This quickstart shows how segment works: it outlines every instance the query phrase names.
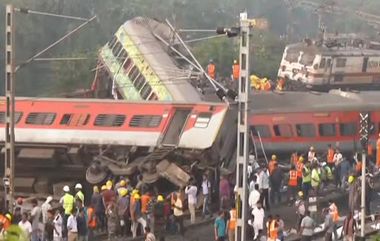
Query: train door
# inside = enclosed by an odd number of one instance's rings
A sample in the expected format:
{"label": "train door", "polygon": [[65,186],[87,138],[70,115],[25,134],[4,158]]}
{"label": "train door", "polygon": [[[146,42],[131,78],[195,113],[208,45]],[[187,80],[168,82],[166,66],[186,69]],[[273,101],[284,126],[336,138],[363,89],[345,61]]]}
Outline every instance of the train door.
{"label": "train door", "polygon": [[363,73],[367,72],[368,63],[369,57],[364,57],[363,60],[362,71]]}
{"label": "train door", "polygon": [[163,145],[170,146],[174,146],[178,145],[180,138],[181,135],[191,112],[191,109],[177,109],[174,114],[168,126],[165,134],[161,143]]}
{"label": "train door", "polygon": [[326,57],[325,64],[326,62],[324,69],[324,78],[323,76],[324,82],[325,80],[327,84],[331,84],[330,83],[332,68],[332,59],[328,57]]}

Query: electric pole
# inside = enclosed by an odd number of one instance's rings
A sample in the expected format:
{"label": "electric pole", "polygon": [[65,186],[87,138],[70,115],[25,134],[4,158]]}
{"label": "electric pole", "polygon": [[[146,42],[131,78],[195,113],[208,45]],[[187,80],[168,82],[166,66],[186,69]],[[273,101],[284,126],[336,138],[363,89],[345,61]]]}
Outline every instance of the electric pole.
{"label": "electric pole", "polygon": [[6,126],[5,131],[5,161],[3,182],[4,186],[5,204],[5,210],[12,212],[14,196],[14,180],[15,158],[15,135],[14,131],[15,119],[15,88],[14,77],[15,73],[14,50],[14,36],[15,38],[14,29],[14,9],[12,5],[6,5],[6,17],[5,58],[6,63],[5,70],[5,85],[6,107],[6,111],[5,122]]}
{"label": "electric pole", "polygon": [[246,12],[240,14],[240,54],[239,58],[240,68],[240,72],[238,90],[238,110],[237,157],[236,164],[237,162],[236,173],[237,197],[239,204],[237,208],[237,219],[235,236],[235,240],[240,241],[246,241],[247,200],[247,168],[249,156],[249,126],[248,119],[250,88],[249,75],[250,73],[249,68],[250,60],[249,56],[250,44],[250,36],[251,26],[248,21]]}
{"label": "electric pole", "polygon": [[369,123],[370,119],[369,114],[368,112],[363,112],[359,114],[360,120],[360,130],[359,132],[360,136],[360,140],[362,147],[362,156],[361,189],[361,235],[360,235],[362,240],[365,240],[365,228],[366,206],[366,201],[365,203],[366,195],[366,153],[368,144],[369,136]]}

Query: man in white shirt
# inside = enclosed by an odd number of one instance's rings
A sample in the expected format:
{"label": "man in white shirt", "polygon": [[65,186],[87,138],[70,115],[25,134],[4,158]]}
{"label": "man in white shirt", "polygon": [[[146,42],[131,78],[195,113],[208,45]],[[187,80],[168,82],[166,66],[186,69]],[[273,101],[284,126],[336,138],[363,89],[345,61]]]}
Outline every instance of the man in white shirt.
{"label": "man in white shirt", "polygon": [[264,166],[261,171],[259,175],[259,189],[261,193],[262,197],[261,196],[263,207],[267,210],[271,209],[270,208],[269,201],[269,187],[270,189],[269,173],[267,167],[268,166]]}
{"label": "man in white shirt", "polygon": [[27,240],[30,240],[32,232],[32,226],[30,222],[28,221],[28,217],[27,213],[23,213],[22,215],[22,219],[18,224],[18,225],[25,233],[27,237]]}
{"label": "man in white shirt", "polygon": [[40,240],[42,235],[41,236],[42,231],[40,228],[41,209],[42,208],[38,206],[38,202],[37,199],[34,199],[30,202],[32,202],[32,207],[33,207],[31,211],[31,216],[32,224],[31,222],[32,228],[32,235],[31,239],[32,241],[36,241]]}
{"label": "man in white shirt", "polygon": [[192,224],[195,223],[195,209],[197,202],[197,187],[191,182],[185,189],[185,194],[187,195],[188,199],[188,206],[190,214]]}
{"label": "man in white shirt", "polygon": [[211,214],[209,208],[210,193],[211,185],[206,174],[203,175],[202,188],[202,193],[204,198],[203,201],[203,205],[202,216],[203,218],[208,214],[212,215]]}
{"label": "man in white shirt", "polygon": [[252,210],[252,214],[254,217],[253,221],[254,235],[254,239],[255,241],[258,237],[259,233],[263,231],[264,226],[264,222],[265,214],[264,210],[262,207],[261,203],[258,203],[256,207]]}
{"label": "man in white shirt", "polygon": [[67,221],[68,239],[68,241],[78,241],[78,236],[77,221],[75,216],[76,210],[76,208],[74,208],[73,207],[72,212]]}
{"label": "man in white shirt", "polygon": [[248,201],[249,203],[250,208],[253,209],[255,208],[260,199],[261,194],[260,194],[259,190],[259,186],[257,183],[254,190],[250,192]]}
{"label": "man in white shirt", "polygon": [[[55,227],[53,234],[54,241],[61,241],[62,239],[62,227],[63,221],[61,213],[59,209],[57,209],[55,217],[53,221],[54,225],[54,229]],[[62,211],[63,213],[63,210]]]}

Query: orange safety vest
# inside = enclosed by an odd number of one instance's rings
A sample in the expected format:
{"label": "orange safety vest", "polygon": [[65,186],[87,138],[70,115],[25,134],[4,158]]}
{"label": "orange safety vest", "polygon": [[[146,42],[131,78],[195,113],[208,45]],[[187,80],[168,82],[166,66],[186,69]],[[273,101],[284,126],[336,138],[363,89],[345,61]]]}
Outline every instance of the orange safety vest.
{"label": "orange safety vest", "polygon": [[368,156],[372,156],[373,154],[373,148],[372,144],[368,144],[367,152]]}
{"label": "orange safety vest", "polygon": [[262,88],[264,91],[270,91],[271,89],[271,83],[268,81],[266,81]]}
{"label": "orange safety vest", "polygon": [[333,203],[334,204],[331,204],[330,212],[332,216],[333,221],[336,222],[337,222],[339,218],[339,214],[337,206]]}
{"label": "orange safety vest", "polygon": [[231,209],[230,212],[230,217],[228,229],[231,230],[235,230],[236,226],[237,214],[236,209]]}
{"label": "orange safety vest", "polygon": [[96,228],[96,223],[95,210],[93,208],[89,207],[87,210],[88,222],[88,227],[93,229]]}
{"label": "orange safety vest", "polygon": [[278,162],[274,160],[270,160],[268,166],[269,174],[273,174],[272,173],[275,167],[275,164]]}
{"label": "orange safety vest", "polygon": [[282,91],[284,88],[285,84],[285,80],[282,78],[280,78],[277,83],[276,89]]}
{"label": "orange safety vest", "polygon": [[376,152],[377,150],[376,155],[376,166],[379,167],[380,167],[380,137],[377,141],[376,148]]}
{"label": "orange safety vest", "polygon": [[240,72],[240,68],[239,64],[233,64],[232,69],[233,76],[233,80],[238,80],[239,78]]}
{"label": "orange safety vest", "polygon": [[295,170],[290,170],[289,175],[289,179],[288,186],[292,187],[296,187],[297,185],[297,171]]}
{"label": "orange safety vest", "polygon": [[6,230],[10,227],[11,223],[8,218],[7,219],[4,215],[0,215],[0,222],[3,223],[4,230]]}
{"label": "orange safety vest", "polygon": [[355,170],[357,172],[361,172],[362,168],[362,163],[363,162],[359,161],[356,163]]}
{"label": "orange safety vest", "polygon": [[209,76],[213,79],[215,79],[216,75],[216,68],[215,64],[210,63],[207,67],[207,71]]}
{"label": "orange safety vest", "polygon": [[298,162],[297,165],[296,170],[297,168],[297,176],[298,178],[302,178],[302,174],[304,165],[302,162]]}
{"label": "orange safety vest", "polygon": [[329,148],[327,154],[327,163],[334,163],[334,158],[335,152],[333,148]]}
{"label": "orange safety vest", "polygon": [[278,236],[278,228],[276,226],[276,220],[272,220],[269,226],[269,235],[270,239],[275,240],[277,240]]}

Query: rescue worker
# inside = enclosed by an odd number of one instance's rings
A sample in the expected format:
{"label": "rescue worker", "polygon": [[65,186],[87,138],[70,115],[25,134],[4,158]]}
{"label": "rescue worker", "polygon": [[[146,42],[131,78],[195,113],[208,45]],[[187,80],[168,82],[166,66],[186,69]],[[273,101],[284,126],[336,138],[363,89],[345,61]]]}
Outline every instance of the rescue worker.
{"label": "rescue worker", "polygon": [[229,216],[230,218],[228,224],[228,240],[230,241],[234,241],[235,239],[235,233],[237,217],[237,212],[234,204],[232,204],[232,207],[230,211],[229,212]]}
{"label": "rescue worker", "polygon": [[233,61],[232,70],[232,77],[233,81],[237,81],[239,80],[240,72],[240,68],[239,64],[237,60],[235,60]]}
{"label": "rescue worker", "polygon": [[97,220],[94,207],[91,203],[87,209],[87,218],[88,236],[88,240],[94,240],[94,233],[97,225],[96,218]]}
{"label": "rescue worker", "polygon": [[296,166],[297,174],[297,178],[298,190],[302,190],[302,175],[304,164],[303,162],[304,160],[303,156],[300,156]]}
{"label": "rescue worker", "polygon": [[320,175],[319,166],[318,168],[317,164],[313,164],[312,170],[311,173],[311,186],[315,195],[318,195],[319,187],[321,182]]}
{"label": "rescue worker", "polygon": [[269,161],[268,165],[269,175],[271,175],[275,167],[275,164],[277,164],[277,156],[273,154],[270,161]]}
{"label": "rescue worker", "polygon": [[115,203],[114,204],[114,201],[108,203],[105,213],[106,213],[107,221],[108,241],[112,241],[115,239],[118,223],[118,217]]}
{"label": "rescue worker", "polygon": [[333,149],[331,144],[328,144],[327,157],[327,166],[328,164],[330,168],[333,169],[335,164],[334,161],[334,157],[335,153],[334,149]]}
{"label": "rescue worker", "polygon": [[141,206],[141,198],[139,194],[137,192],[133,197],[134,201],[132,205],[132,209],[131,216],[132,224],[131,229],[133,237],[134,239],[137,235],[137,232],[138,224],[141,224],[143,229],[144,230],[146,226],[146,220],[142,217]]}
{"label": "rescue worker", "polygon": [[207,66],[207,73],[211,78],[215,80],[216,78],[216,67],[212,59],[211,60],[210,58],[209,63]]}
{"label": "rescue worker", "polygon": [[303,168],[302,175],[302,186],[303,194],[306,200],[307,198],[308,200],[309,193],[311,186],[311,175],[310,164],[308,163],[306,163]]}
{"label": "rescue worker", "polygon": [[60,204],[61,203],[64,210],[62,234],[63,238],[66,238],[67,236],[67,222],[68,218],[72,213],[73,207],[74,209],[74,204],[75,200],[73,195],[70,194],[70,190],[69,186],[65,185],[63,188],[64,194],[60,200]]}
{"label": "rescue worker", "polygon": [[[159,231],[163,231],[161,227],[166,227],[166,222],[167,222],[164,211],[165,211],[165,201],[163,196],[162,195],[158,195],[157,197],[157,201],[154,203],[153,204],[152,211],[153,217],[155,221],[155,225],[158,226]],[[157,219],[157,223],[156,221]]]}
{"label": "rescue worker", "polygon": [[355,210],[356,205],[357,201],[356,198],[358,197],[357,195],[358,191],[355,184],[355,177],[352,175],[350,175],[348,179],[348,186],[349,184],[348,193],[348,207],[350,212],[354,212]]}
{"label": "rescue worker", "polygon": [[379,137],[376,144],[376,167],[379,168],[380,168],[380,134],[379,132]]}
{"label": "rescue worker", "polygon": [[128,190],[126,189],[121,189],[119,193],[119,197],[117,203],[117,211],[120,223],[120,232],[121,236],[125,236],[127,233],[127,231],[130,226],[129,221],[130,199],[128,195]]}
{"label": "rescue worker", "polygon": [[330,166],[323,162],[321,165],[321,183],[320,190],[326,187],[327,187],[328,183],[332,181],[333,179],[333,175]]}
{"label": "rescue worker", "polygon": [[298,216],[297,227],[298,231],[300,229],[300,225],[303,218],[305,216],[306,208],[304,200],[303,201],[304,196],[302,191],[300,191],[299,190],[298,195],[296,202],[295,201],[296,212]]}
{"label": "rescue worker", "polygon": [[362,171],[362,164],[361,160],[358,160],[355,165],[355,174],[358,176],[360,176]]}
{"label": "rescue worker", "polygon": [[119,187],[117,189],[117,193],[120,198],[121,195],[121,191],[123,194],[125,190],[126,190],[128,194],[128,190],[126,186],[126,182],[125,180],[121,180],[119,183]]}
{"label": "rescue worker", "polygon": [[264,80],[261,86],[261,89],[265,91],[271,91],[272,87],[272,86],[269,80],[265,80],[265,82]]}
{"label": "rescue worker", "polygon": [[315,150],[313,146],[311,146],[308,153],[308,160],[309,162],[313,162],[314,158],[316,158],[316,154]]}
{"label": "rescue worker", "polygon": [[79,183],[78,182],[75,186],[75,190],[76,192],[75,196],[75,200],[80,199],[83,204],[84,204],[84,195],[82,191],[82,185]]}
{"label": "rescue worker", "polygon": [[337,207],[335,203],[331,200],[329,200],[329,212],[332,218],[335,225],[334,226],[334,236],[337,237],[338,237],[337,232],[337,224],[339,220],[339,212]]}
{"label": "rescue worker", "polygon": [[289,173],[288,190],[288,200],[292,201],[295,198],[298,185],[297,180],[297,171],[294,165],[292,163]]}
{"label": "rescue worker", "polygon": [[281,91],[283,91],[285,88],[285,79],[283,78],[279,78],[277,82],[276,90]]}
{"label": "rescue worker", "polygon": [[[276,219],[275,218],[271,218],[268,224],[269,224],[269,229],[268,233],[269,235],[267,240],[270,241],[277,241],[278,237],[278,224]],[[269,218],[268,219],[269,221]]]}
{"label": "rescue worker", "polygon": [[5,231],[10,227],[12,218],[11,219],[11,214],[8,213],[4,215],[0,214],[0,223],[4,224],[3,225],[3,227]]}

